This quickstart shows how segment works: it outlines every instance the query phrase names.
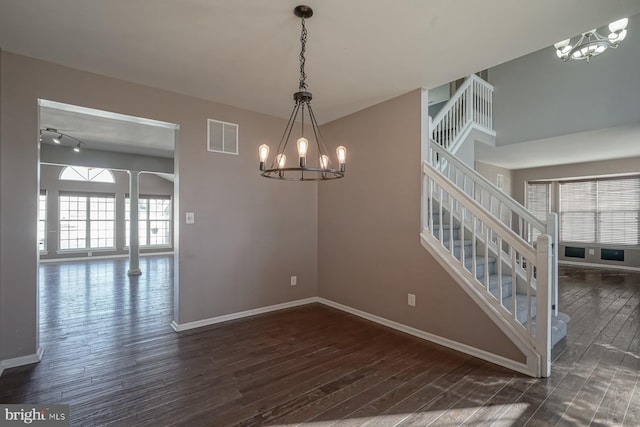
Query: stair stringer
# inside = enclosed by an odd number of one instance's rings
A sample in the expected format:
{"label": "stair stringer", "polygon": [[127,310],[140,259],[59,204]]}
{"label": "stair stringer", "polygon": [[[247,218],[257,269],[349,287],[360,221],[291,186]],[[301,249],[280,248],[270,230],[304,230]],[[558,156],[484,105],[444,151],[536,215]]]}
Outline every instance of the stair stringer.
{"label": "stair stringer", "polygon": [[512,370],[534,377],[541,377],[540,356],[535,350],[534,344],[524,336],[514,331],[513,326],[490,300],[474,284],[474,279],[471,273],[457,268],[457,260],[451,256],[451,260],[446,259],[440,247],[440,242],[429,233],[422,232],[420,236],[421,244],[452,278],[525,356],[526,362],[522,363],[493,353],[478,349],[478,353],[472,353],[472,355]]}

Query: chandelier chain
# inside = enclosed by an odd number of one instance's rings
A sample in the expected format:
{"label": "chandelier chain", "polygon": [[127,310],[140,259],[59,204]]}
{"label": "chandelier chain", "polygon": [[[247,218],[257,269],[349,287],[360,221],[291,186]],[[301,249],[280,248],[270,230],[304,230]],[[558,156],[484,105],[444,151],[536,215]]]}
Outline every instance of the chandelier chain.
{"label": "chandelier chain", "polygon": [[306,80],[305,64],[306,60],[305,55],[306,50],[307,34],[307,30],[305,25],[305,21],[304,16],[301,20],[302,24],[302,27],[300,39],[301,45],[301,49],[299,57],[300,61],[300,70],[299,91],[306,91],[307,87]]}

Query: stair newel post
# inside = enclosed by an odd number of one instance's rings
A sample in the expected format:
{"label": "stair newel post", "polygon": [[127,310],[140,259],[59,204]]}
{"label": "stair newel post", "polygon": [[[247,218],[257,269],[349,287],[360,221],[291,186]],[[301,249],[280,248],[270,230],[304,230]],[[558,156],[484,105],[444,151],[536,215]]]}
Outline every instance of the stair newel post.
{"label": "stair newel post", "polygon": [[552,278],[551,276],[552,284],[551,288],[552,290],[552,302],[554,315],[558,315],[558,256],[559,249],[558,238],[558,215],[555,213],[548,213],[546,219],[546,233],[551,237],[552,251]]}
{"label": "stair newel post", "polygon": [[546,234],[542,234],[537,238],[536,259],[536,338],[536,345],[540,359],[540,377],[549,377],[551,372],[551,298],[552,264],[553,257],[550,236]]}

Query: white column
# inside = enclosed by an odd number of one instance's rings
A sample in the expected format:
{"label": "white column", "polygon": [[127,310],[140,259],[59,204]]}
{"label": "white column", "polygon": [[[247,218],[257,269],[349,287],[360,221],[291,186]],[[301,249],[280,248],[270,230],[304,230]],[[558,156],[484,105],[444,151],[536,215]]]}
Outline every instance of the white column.
{"label": "white column", "polygon": [[129,266],[128,275],[132,276],[137,275],[141,275],[141,271],[139,267],[139,223],[138,207],[139,201],[139,171],[134,171],[129,171],[130,179],[130,189],[129,193],[130,207],[130,224],[129,261]]}

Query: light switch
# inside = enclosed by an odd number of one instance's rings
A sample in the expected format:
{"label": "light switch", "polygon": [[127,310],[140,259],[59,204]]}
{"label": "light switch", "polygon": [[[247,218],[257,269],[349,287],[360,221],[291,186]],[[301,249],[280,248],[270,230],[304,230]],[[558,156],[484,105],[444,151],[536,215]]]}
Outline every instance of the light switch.
{"label": "light switch", "polygon": [[186,215],[186,224],[194,224],[195,222],[195,217],[194,212],[187,212]]}

